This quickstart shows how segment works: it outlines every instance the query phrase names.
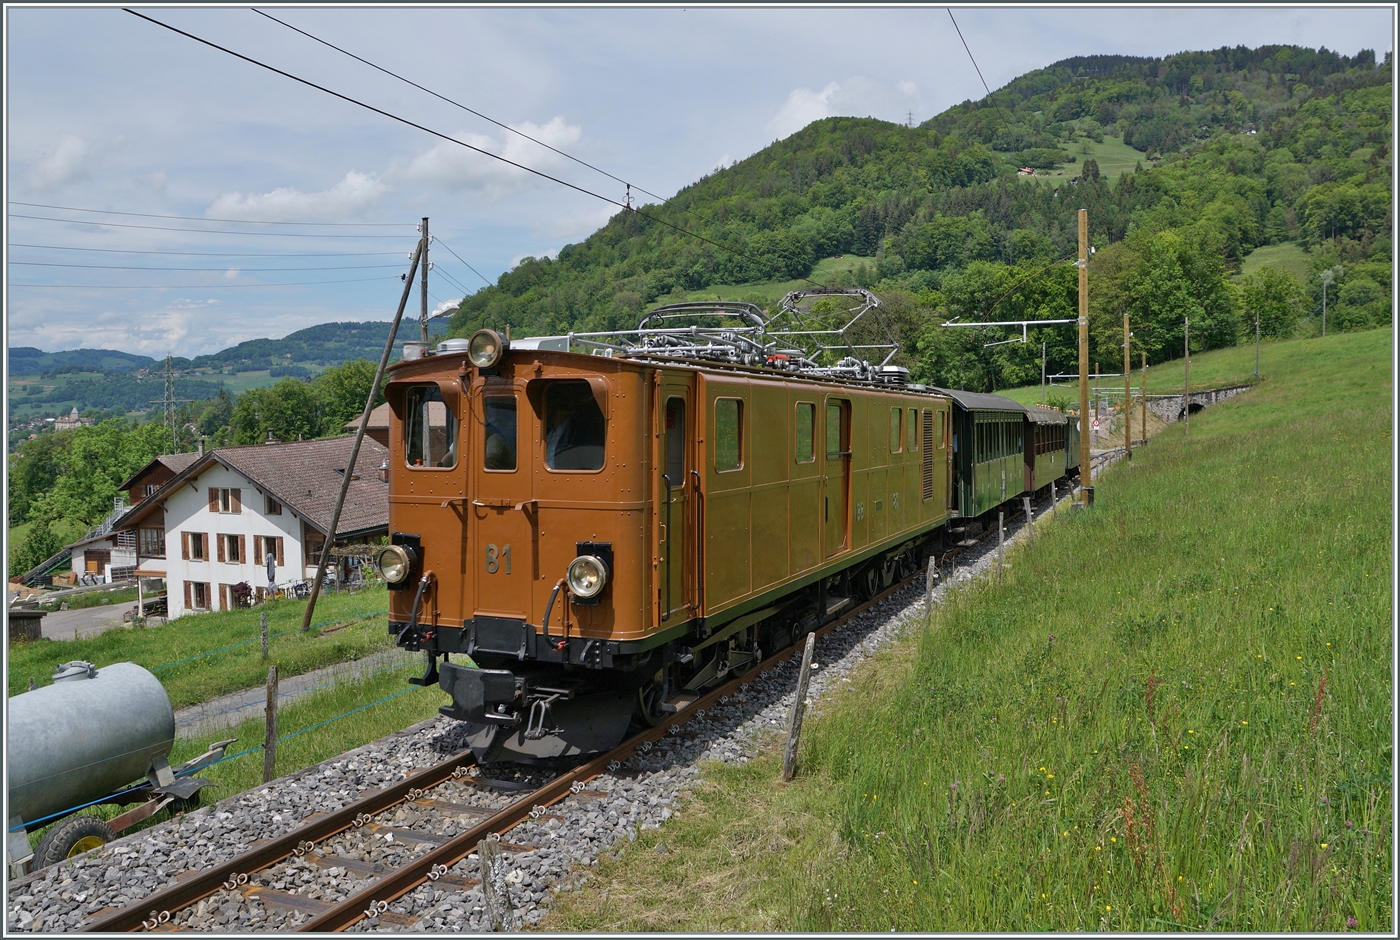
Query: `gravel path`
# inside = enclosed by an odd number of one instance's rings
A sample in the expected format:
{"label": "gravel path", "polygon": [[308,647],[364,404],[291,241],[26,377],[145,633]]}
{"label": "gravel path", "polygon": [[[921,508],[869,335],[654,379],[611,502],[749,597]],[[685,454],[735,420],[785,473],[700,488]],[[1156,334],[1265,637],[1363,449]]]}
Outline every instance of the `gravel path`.
{"label": "gravel path", "polygon": [[[314,811],[330,811],[417,768],[433,765],[464,748],[460,724],[439,716],[325,762],[109,844],[98,851],[10,883],[5,925],[9,932],[60,932],[74,930],[96,911],[136,902],[171,882],[179,872],[206,868],[242,852],[251,841],[288,832]],[[554,892],[581,887],[601,854],[644,829],[658,828],[684,804],[705,760],[745,764],[785,731],[799,668],[797,658],[781,664],[620,767],[587,783],[588,790],[552,806],[547,816],[522,823],[504,837],[508,842],[529,847],[507,855],[516,926],[532,925],[545,915]],[[810,703],[843,686],[864,660],[924,621],[926,611],[921,578],[896,592],[817,641],[809,693]],[[354,893],[366,884],[349,866],[381,863],[387,866],[431,846],[395,844],[362,829],[344,839],[329,840],[321,849],[352,859],[345,868],[304,858],[284,862],[252,877],[249,882],[330,901]],[[480,877],[474,854],[451,868],[456,883],[429,882],[389,906],[392,914],[361,921],[350,930],[485,931],[482,890],[463,881]],[[181,928],[219,932],[283,930],[305,921],[310,915],[270,908],[237,892],[221,891],[173,919]],[[962,582],[994,568],[996,540],[992,535],[958,556],[955,579]],[[417,805],[388,810],[375,820],[391,827],[424,822],[436,833],[454,823],[426,816]],[[486,767],[491,777],[530,780],[528,768]],[[465,785],[445,799],[455,802],[492,798],[505,805],[499,793],[473,797]],[[1020,526],[1008,530],[1008,543],[1024,534]],[[946,588],[946,579],[935,590],[935,604]],[[1044,499],[1036,513],[1049,511]]]}

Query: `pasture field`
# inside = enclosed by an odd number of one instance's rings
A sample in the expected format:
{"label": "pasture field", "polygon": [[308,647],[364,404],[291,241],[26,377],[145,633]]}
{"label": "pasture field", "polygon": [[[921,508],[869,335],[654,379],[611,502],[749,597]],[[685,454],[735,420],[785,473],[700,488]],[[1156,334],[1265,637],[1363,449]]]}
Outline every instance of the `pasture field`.
{"label": "pasture field", "polygon": [[1084,160],[1092,158],[1098,162],[1101,176],[1112,179],[1129,172],[1133,172],[1140,161],[1146,168],[1151,166],[1144,151],[1139,151],[1122,142],[1122,138],[1105,135],[1103,143],[1096,143],[1086,138],[1065,145],[1065,149],[1076,158],[1076,162],[1059,165],[1055,170],[1037,170],[1035,177],[1026,179],[1062,181],[1081,176]]}
{"label": "pasture field", "polygon": [[1188,436],[1175,424],[1097,481],[1096,506],[1038,526],[1034,547],[1017,542],[1006,577],[956,587],[921,630],[867,665],[844,692],[823,700],[805,729],[796,781],[782,785],[779,737],[768,754],[742,767],[711,765],[685,811],[601,864],[588,889],[564,895],[541,929],[561,931],[1326,931],[1393,932],[1393,646],[1391,329],[1269,346],[1268,383],[1194,416]]}
{"label": "pasture field", "polygon": [[[265,683],[269,662],[278,664],[282,677],[298,675],[323,667],[360,658],[393,645],[386,624],[387,589],[372,586],[356,593],[322,594],[312,623],[323,625],[301,634],[305,600],[281,600],[257,608],[184,616],[161,626],[112,629],[96,636],[70,641],[45,640],[10,643],[6,677],[9,696],[25,692],[32,677],[38,685],[47,685],[58,663],[83,659],[99,667],[129,660],[155,672],[177,709]],[[261,660],[260,613],[267,611],[270,637],[269,646],[269,661]],[[222,650],[206,657],[198,654]]]}
{"label": "pasture field", "polygon": [[1297,242],[1285,242],[1275,245],[1262,246],[1252,251],[1242,259],[1240,276],[1246,276],[1264,267],[1272,267],[1296,277],[1300,284],[1307,285],[1311,271],[1310,257]]}
{"label": "pasture field", "polygon": [[[778,301],[789,292],[812,287],[811,283],[804,278],[785,281],[757,282],[740,285],[710,285],[702,290],[686,293],[686,301],[703,300],[739,301],[752,295],[760,295],[769,301]],[[842,256],[822,259],[814,266],[810,279],[819,283],[831,276],[856,269],[863,262],[873,271],[876,258],[847,254]]]}

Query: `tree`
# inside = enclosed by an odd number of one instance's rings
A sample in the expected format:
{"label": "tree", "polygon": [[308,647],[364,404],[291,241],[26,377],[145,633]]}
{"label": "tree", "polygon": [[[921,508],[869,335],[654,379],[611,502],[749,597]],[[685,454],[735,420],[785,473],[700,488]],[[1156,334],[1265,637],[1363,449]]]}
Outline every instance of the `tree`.
{"label": "tree", "polygon": [[1240,284],[1241,311],[1246,328],[1257,316],[1261,335],[1273,337],[1291,336],[1308,306],[1308,299],[1303,287],[1293,275],[1273,268],[1265,267],[1245,277]]}
{"label": "tree", "polygon": [[[321,435],[339,435],[345,423],[360,418],[375,375],[376,365],[365,359],[355,359],[326,370],[312,384],[311,388],[321,410]],[[381,388],[375,395],[375,405],[381,404],[385,399]]]}
{"label": "tree", "polygon": [[1092,158],[1087,158],[1082,165],[1081,175],[1084,180],[1089,183],[1096,183],[1100,178],[1100,171],[1099,166],[1096,160]]}
{"label": "tree", "polygon": [[311,385],[298,379],[286,378],[270,387],[250,389],[238,397],[230,424],[232,443],[241,445],[263,443],[270,433],[274,440],[285,442],[318,437],[322,426],[321,413]]}

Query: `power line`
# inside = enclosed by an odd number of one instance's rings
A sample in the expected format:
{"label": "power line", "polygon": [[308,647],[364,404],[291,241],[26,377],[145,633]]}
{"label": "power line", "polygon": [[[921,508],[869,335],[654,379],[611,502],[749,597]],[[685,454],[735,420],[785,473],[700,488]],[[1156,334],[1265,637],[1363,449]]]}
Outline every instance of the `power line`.
{"label": "power line", "polygon": [[[459,146],[612,205],[741,258],[758,263],[757,258],[689,230],[658,216],[652,215],[606,196],[491,152],[456,139],[448,135],[262,62],[130,9],[122,8],[127,12],[160,27],[337,98]],[[327,237],[388,237],[382,236],[344,235]],[[804,281],[817,285],[810,277],[802,277]],[[286,233],[246,233],[269,235]]]}
{"label": "power line", "polygon": [[74,284],[42,284],[10,282],[6,286],[15,287],[107,290],[118,289],[139,289],[162,290],[174,289],[185,290],[214,290],[248,288],[260,288],[352,283],[392,279],[399,280],[397,275],[382,275],[377,277],[306,282],[295,282],[244,284],[161,285],[96,285]]}
{"label": "power line", "polygon": [[277,221],[229,219],[129,212],[40,204],[9,200],[8,204],[38,208],[45,208],[69,211],[165,219],[246,224],[271,225],[336,226],[378,227],[408,227],[416,223],[366,223]]}
{"label": "power line", "polygon": [[945,8],[947,11],[971,61],[979,77],[983,84],[989,98],[991,92],[970,50],[966,41],[963,37],[950,8]]}
{"label": "power line", "polygon": [[202,252],[185,252],[179,251],[93,248],[22,243],[10,243],[10,247],[21,247],[54,250],[113,253],[123,253],[186,256],[229,257],[347,257],[400,255],[400,251],[362,252],[285,253]]}
{"label": "power line", "polygon": [[338,233],[266,232],[253,232],[157,226],[136,224],[59,218],[29,215],[17,213],[7,213],[10,218],[17,218],[85,225],[182,232],[188,234],[221,234],[266,237],[342,238],[389,238],[402,239],[405,235],[389,235]]}
{"label": "power line", "polygon": [[466,288],[454,277],[449,274],[446,270],[441,270],[435,266],[433,270],[440,274],[439,275],[447,280],[458,289],[463,292],[464,297],[472,292]]}
{"label": "power line", "polygon": [[567,159],[664,202],[665,198],[571,155],[557,148],[402,76],[258,9],[253,9],[254,12],[328,47],[471,114],[505,130],[545,148]]}
{"label": "power line", "polygon": [[[9,260],[8,264],[31,266],[116,270],[159,271],[212,272],[223,272],[229,270],[230,266],[214,267],[165,267],[63,263],[19,261]],[[373,268],[402,268],[397,264],[280,268],[237,268],[242,272],[314,271],[355,271]]]}
{"label": "power line", "polygon": [[491,286],[491,282],[482,275],[444,242],[439,237],[435,237],[436,242],[451,253],[455,258],[480,278],[487,286]]}

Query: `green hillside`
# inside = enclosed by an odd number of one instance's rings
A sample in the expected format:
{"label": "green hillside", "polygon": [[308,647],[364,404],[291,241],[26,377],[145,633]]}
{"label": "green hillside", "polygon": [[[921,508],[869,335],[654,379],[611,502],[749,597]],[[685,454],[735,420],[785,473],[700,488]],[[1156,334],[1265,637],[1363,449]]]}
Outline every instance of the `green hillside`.
{"label": "green hillside", "polygon": [[[1039,344],[1048,342],[1051,371],[1066,371],[1078,356],[1071,330],[1036,330],[1029,344],[983,348],[1005,332],[937,329],[943,319],[1010,320],[1074,317],[1076,291],[1073,264],[1077,210],[1087,209],[1095,255],[1091,268],[1095,358],[1109,359],[1125,312],[1132,316],[1139,346],[1157,362],[1179,354],[1183,317],[1192,318],[1193,347],[1212,350],[1236,343],[1261,296],[1276,308],[1270,330],[1291,336],[1320,298],[1319,271],[1338,266],[1336,328],[1361,329],[1390,322],[1391,66],[1366,50],[1351,58],[1320,50],[1272,46],[1186,53],[1162,59],[1101,56],[1071,59],[1021,77],[982,101],[964,103],[913,129],[872,119],[828,118],[684,189],[667,202],[620,214],[583,242],[563,247],[556,259],[530,258],[466,301],[450,324],[455,336],[492,321],[526,335],[626,327],[655,304],[704,297],[769,301],[789,287],[820,284],[871,287],[888,302],[909,365],[919,380],[979,390],[1024,384],[1039,375]],[[1289,281],[1251,281],[1248,296],[1231,281],[1251,251],[1285,243],[1297,244]],[[1017,177],[1016,169],[1029,164],[1053,175],[1047,179]],[[869,258],[868,264],[833,270],[837,256]]]}
{"label": "green hillside", "polygon": [[1392,514],[1392,330],[1274,344],[1265,351],[1271,381],[1165,432],[1097,480],[1095,507],[1037,522],[1034,543],[1012,547],[1005,575],[958,586],[911,635],[825,693],[804,728],[795,781],[781,782],[781,731],[758,758],[741,766],[712,762],[682,813],[601,863],[588,891],[566,894],[540,928],[552,932],[1134,932],[1393,933]]}

